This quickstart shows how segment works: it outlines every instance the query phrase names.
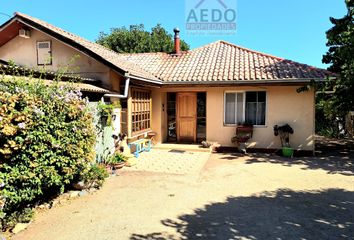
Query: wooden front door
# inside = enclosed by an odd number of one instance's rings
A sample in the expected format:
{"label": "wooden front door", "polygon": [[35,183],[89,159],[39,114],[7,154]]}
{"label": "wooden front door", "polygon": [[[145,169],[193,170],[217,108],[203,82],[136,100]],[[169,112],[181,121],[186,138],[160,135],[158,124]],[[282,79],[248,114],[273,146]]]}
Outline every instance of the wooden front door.
{"label": "wooden front door", "polygon": [[196,142],[196,134],[197,112],[197,93],[177,93],[177,129],[177,142],[186,142],[190,143],[192,142]]}

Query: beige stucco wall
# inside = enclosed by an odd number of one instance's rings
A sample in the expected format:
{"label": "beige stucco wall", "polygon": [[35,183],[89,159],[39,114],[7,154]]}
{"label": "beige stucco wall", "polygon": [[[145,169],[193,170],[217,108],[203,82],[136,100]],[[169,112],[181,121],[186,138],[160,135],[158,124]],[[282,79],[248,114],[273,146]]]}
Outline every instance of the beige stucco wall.
{"label": "beige stucco wall", "polygon": [[50,40],[52,44],[52,65],[45,66],[45,69],[52,71],[62,70],[66,66],[69,64],[68,72],[78,73],[82,76],[101,80],[104,86],[109,87],[110,69],[106,66],[98,62],[92,58],[57,40],[37,30],[31,30],[31,36],[29,39],[23,38],[18,36],[8,42],[4,45],[0,47],[0,58],[7,61],[12,60],[18,65],[37,68],[42,68],[42,66],[37,66],[37,58],[36,43],[39,41],[46,41]]}
{"label": "beige stucco wall", "polygon": [[[299,150],[313,150],[314,144],[314,91],[310,91],[302,93],[297,93],[296,90],[299,86],[273,86],[269,87],[218,87],[198,88],[198,91],[205,91],[207,94],[207,128],[206,132],[208,141],[218,142],[224,146],[232,146],[231,139],[235,132],[235,126],[225,126],[223,123],[224,119],[224,91],[267,91],[267,101],[266,126],[258,127],[255,128],[253,138],[248,142],[248,147],[273,149],[281,147],[279,137],[275,137],[273,133],[273,126],[276,124],[281,125],[287,123],[291,125],[295,132],[290,138],[291,146]],[[166,111],[162,112],[163,103],[166,109],[166,92],[192,91],[196,91],[196,88],[163,88],[154,90],[152,95],[153,107],[153,130],[158,133],[157,141],[161,142],[165,141],[167,133],[166,128]]]}

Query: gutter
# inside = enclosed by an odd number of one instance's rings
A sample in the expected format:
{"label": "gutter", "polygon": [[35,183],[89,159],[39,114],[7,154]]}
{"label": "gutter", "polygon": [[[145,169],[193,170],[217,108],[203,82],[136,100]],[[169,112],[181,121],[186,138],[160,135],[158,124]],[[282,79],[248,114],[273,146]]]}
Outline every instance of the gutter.
{"label": "gutter", "polygon": [[145,81],[146,82],[156,84],[161,85],[163,84],[161,80],[153,80],[145,78],[140,77],[135,75],[130,75],[131,77],[137,80]]}
{"label": "gutter", "polygon": [[310,83],[311,81],[320,82],[325,82],[326,80],[327,79],[317,78],[312,78],[310,79],[290,79],[286,80],[282,79],[266,80],[240,80],[232,81],[234,80],[210,81],[170,81],[172,82],[167,81],[162,84],[165,85],[215,85],[223,84],[227,85],[238,85],[257,84],[261,84],[282,83],[289,83],[294,84],[299,83],[297,84],[306,83]]}
{"label": "gutter", "polygon": [[119,94],[105,94],[104,97],[108,97],[123,98],[127,98],[128,96],[130,81],[130,77],[127,77],[124,90],[124,94],[123,95]]}

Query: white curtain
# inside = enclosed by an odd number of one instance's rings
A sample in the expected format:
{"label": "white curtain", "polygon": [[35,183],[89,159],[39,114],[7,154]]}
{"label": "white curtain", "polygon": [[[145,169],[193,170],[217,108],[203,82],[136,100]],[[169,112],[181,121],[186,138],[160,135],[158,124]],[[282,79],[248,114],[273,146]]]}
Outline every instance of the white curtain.
{"label": "white curtain", "polygon": [[244,108],[244,94],[242,93],[226,93],[225,100],[225,123],[228,124],[235,124],[243,122]]}
{"label": "white curtain", "polygon": [[226,93],[225,102],[225,124],[235,124],[235,120],[236,114],[235,115],[236,106],[236,102],[235,93]]}

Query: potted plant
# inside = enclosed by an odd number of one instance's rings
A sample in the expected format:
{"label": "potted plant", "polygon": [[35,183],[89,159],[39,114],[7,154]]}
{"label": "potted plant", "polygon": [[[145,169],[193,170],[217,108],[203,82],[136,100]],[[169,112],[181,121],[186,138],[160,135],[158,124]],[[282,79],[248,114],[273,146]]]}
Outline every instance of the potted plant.
{"label": "potted plant", "polygon": [[117,169],[123,168],[125,166],[127,159],[127,157],[122,154],[123,153],[116,153],[110,157],[106,163],[107,164],[111,166],[112,168]]}
{"label": "potted plant", "polygon": [[273,129],[274,129],[274,135],[277,136],[279,135],[280,137],[282,148],[282,152],[283,156],[287,157],[291,157],[293,156],[294,150],[290,145],[290,140],[289,135],[294,133],[294,131],[292,127],[288,124],[286,124],[281,126],[275,125]]}
{"label": "potted plant", "polygon": [[[253,132],[253,124],[247,123],[239,123],[236,128],[236,132],[235,136],[231,139],[232,143],[237,144],[239,148],[241,145],[245,145],[245,144],[248,140],[252,138]],[[243,146],[243,151],[246,152],[245,146],[244,148]]]}

